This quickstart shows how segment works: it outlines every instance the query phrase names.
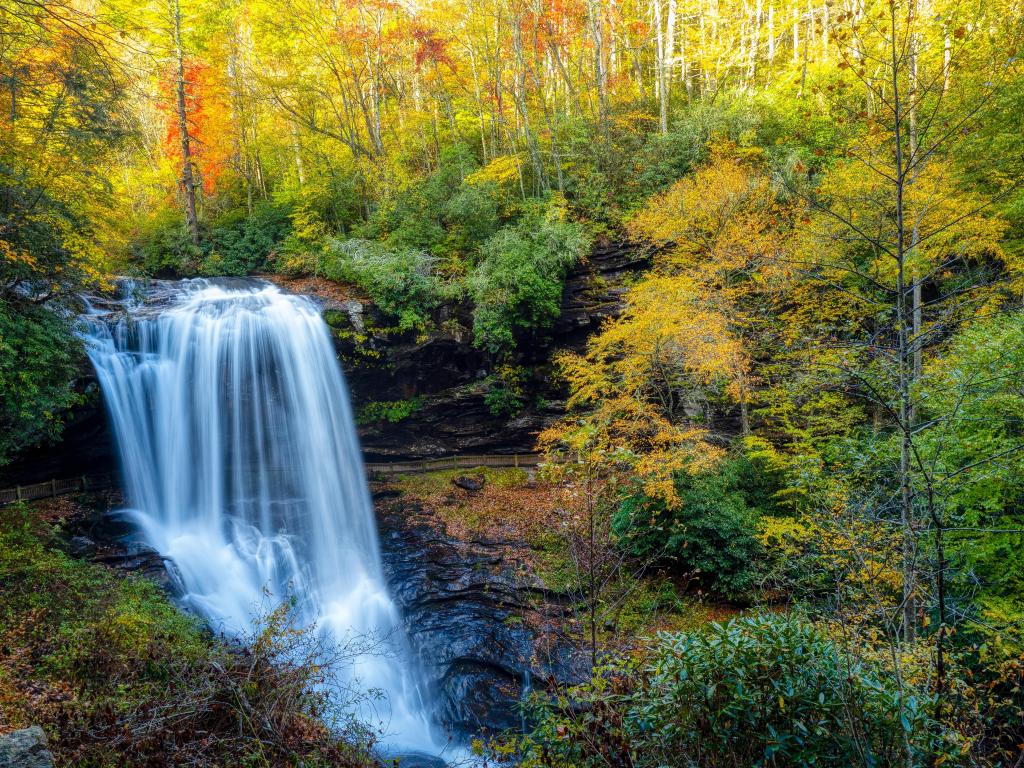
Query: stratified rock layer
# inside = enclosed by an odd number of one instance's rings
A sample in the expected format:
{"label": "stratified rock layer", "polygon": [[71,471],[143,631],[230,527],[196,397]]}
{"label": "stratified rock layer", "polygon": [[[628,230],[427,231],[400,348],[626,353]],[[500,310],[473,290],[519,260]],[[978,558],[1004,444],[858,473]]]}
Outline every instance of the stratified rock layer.
{"label": "stratified rock layer", "polygon": [[548,688],[553,682],[581,682],[588,673],[587,662],[560,634],[567,610],[563,596],[546,592],[520,556],[525,543],[482,539],[463,541],[448,535],[435,513],[417,503],[378,496],[377,502],[385,573],[392,593],[402,612],[411,641],[437,691],[442,722],[458,734],[493,732],[520,727],[519,703],[527,690]]}

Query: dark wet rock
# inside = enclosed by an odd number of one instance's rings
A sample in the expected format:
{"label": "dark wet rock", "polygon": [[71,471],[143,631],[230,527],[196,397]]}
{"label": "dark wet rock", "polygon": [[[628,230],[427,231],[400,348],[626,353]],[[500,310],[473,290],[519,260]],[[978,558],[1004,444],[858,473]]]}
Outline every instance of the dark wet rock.
{"label": "dark wet rock", "polygon": [[164,557],[152,547],[140,541],[138,529],[122,515],[113,510],[122,504],[120,493],[106,492],[93,494],[81,494],[75,498],[76,513],[65,520],[68,538],[64,548],[72,556],[86,559],[118,570],[139,574],[159,584],[173,597],[181,596],[181,577],[173,560]]}
{"label": "dark wet rock", "polygon": [[420,752],[403,752],[401,753],[389,754],[384,756],[383,765],[390,765],[393,761],[397,760],[399,768],[448,768],[448,764],[443,758],[433,755]]}
{"label": "dark wet rock", "polygon": [[42,728],[38,726],[33,726],[28,728],[15,731],[0,737],[0,768],[53,768],[54,764],[52,755],[49,750],[46,735]]}
{"label": "dark wet rock", "polygon": [[384,421],[360,425],[359,433],[365,456],[370,462],[444,456],[455,454],[527,453],[533,450],[538,432],[563,413],[563,402],[554,400],[538,402],[511,418],[493,415],[486,401],[488,386],[485,382],[478,382],[421,398],[419,408],[409,416],[396,423]]}
{"label": "dark wet rock", "polygon": [[116,540],[105,545],[98,550],[93,560],[109,567],[124,571],[137,573],[157,583],[173,596],[181,595],[181,578],[173,561],[162,556],[157,550],[141,542]]}
{"label": "dark wet rock", "polygon": [[98,384],[91,364],[82,356],[79,378],[73,384],[75,390],[81,394],[83,400],[69,412],[66,418],[62,437],[58,442],[29,449],[19,454],[13,462],[0,470],[0,487],[8,487],[88,475],[92,476],[116,472],[115,446],[109,428]]}
{"label": "dark wet rock", "polygon": [[470,492],[477,492],[483,489],[486,480],[482,477],[459,476],[452,479],[452,483],[456,486]]}
{"label": "dark wet rock", "polygon": [[378,505],[384,569],[394,597],[401,610],[411,642],[436,690],[441,722],[456,733],[467,734],[520,727],[519,703],[526,690],[544,688],[554,680],[562,684],[582,681],[588,672],[586,661],[557,632],[569,610],[562,596],[546,592],[536,577],[524,565],[522,555],[527,548],[523,543],[494,540],[462,541],[449,536],[429,509],[398,500]]}
{"label": "dark wet rock", "polygon": [[96,542],[86,536],[73,536],[68,545],[68,552],[72,557],[81,558],[88,558],[93,556],[96,552],[97,547]]}

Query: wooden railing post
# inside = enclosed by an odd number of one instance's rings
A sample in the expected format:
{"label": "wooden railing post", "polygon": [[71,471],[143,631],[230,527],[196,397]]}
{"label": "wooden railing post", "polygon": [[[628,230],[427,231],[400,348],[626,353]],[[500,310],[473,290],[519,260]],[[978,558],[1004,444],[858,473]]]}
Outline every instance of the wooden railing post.
{"label": "wooden railing post", "polygon": [[21,486],[19,485],[20,486],[16,486],[16,498],[18,502],[22,501],[22,495]]}
{"label": "wooden railing post", "polygon": [[57,494],[56,479],[51,479],[50,483],[51,489],[51,497],[56,499]]}

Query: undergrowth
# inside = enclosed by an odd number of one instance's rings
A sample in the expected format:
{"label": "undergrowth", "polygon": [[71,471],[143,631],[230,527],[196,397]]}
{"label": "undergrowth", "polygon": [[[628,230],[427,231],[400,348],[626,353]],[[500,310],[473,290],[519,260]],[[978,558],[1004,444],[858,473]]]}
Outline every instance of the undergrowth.
{"label": "undergrowth", "polygon": [[0,511],[0,732],[39,723],[48,733],[58,766],[81,768],[189,766],[369,766],[373,737],[349,715],[353,698],[327,686],[339,659],[326,653],[314,632],[294,626],[285,604],[263,616],[244,643],[233,644],[210,635],[198,621],[176,609],[157,585],[141,577],[120,575],[102,566],[74,559],[61,552],[55,531],[21,504]]}

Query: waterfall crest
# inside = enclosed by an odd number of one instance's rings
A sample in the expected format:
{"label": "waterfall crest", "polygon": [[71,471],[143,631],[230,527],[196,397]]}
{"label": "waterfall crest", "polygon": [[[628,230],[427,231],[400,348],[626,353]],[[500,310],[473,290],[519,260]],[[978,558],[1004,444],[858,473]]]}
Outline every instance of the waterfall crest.
{"label": "waterfall crest", "polygon": [[382,691],[386,699],[362,716],[382,722],[390,749],[437,752],[439,742],[430,725],[424,690],[407,648],[399,616],[383,579],[375,521],[347,390],[326,325],[310,299],[285,294],[271,284],[254,280],[220,281],[193,280],[164,285],[146,300],[116,315],[96,311],[87,319],[85,335],[108,409],[119,452],[129,513],[150,545],[174,561],[181,576],[185,603],[218,630],[237,635],[249,630],[254,613],[268,601],[292,600],[300,621],[314,623],[327,640],[341,643],[369,638],[390,647],[390,654],[362,654],[353,665],[354,680],[364,688]]}

